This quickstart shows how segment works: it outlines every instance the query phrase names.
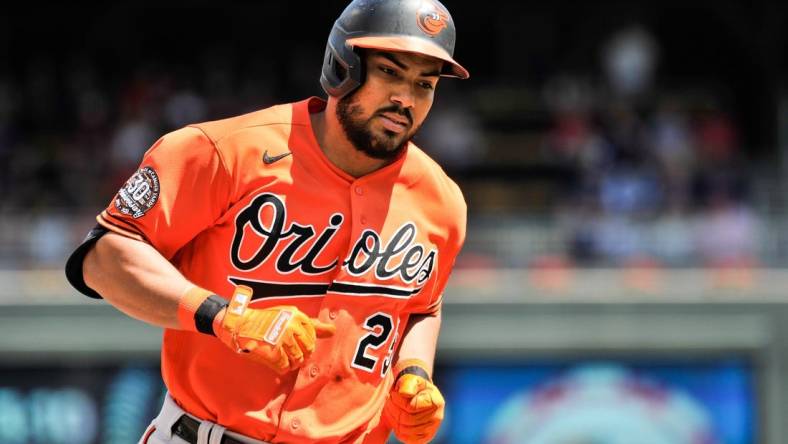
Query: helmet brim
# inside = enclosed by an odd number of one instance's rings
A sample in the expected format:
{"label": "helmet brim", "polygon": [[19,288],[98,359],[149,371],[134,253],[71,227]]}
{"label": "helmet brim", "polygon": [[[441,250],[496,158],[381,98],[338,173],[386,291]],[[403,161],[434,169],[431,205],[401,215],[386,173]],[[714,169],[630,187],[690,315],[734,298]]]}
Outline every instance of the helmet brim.
{"label": "helmet brim", "polygon": [[447,77],[453,77],[461,79],[468,79],[470,75],[466,69],[452,58],[442,47],[427,40],[417,37],[416,36],[368,36],[351,38],[346,41],[346,44],[354,48],[362,48],[401,52],[406,52],[424,55],[436,58],[445,62],[441,75]]}

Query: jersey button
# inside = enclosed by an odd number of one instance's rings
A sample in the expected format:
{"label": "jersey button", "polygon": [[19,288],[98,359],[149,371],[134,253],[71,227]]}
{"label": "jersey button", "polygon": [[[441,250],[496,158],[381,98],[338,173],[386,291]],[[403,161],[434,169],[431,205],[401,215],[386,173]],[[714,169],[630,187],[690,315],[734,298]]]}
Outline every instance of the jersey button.
{"label": "jersey button", "polygon": [[297,418],[293,418],[295,419],[292,419],[290,425],[292,429],[298,429],[300,426],[300,422]]}
{"label": "jersey button", "polygon": [[338,314],[337,311],[333,310],[329,311],[329,318],[333,320],[334,318],[335,320]]}
{"label": "jersey button", "polygon": [[360,196],[363,195],[363,191],[362,187],[358,186],[356,186],[355,189],[355,193]]}
{"label": "jersey button", "polygon": [[318,375],[319,371],[318,367],[316,365],[312,365],[309,370],[309,372],[310,376],[315,377]]}
{"label": "jersey button", "polygon": [[366,224],[367,222],[367,221],[366,217],[362,216],[361,215],[360,221],[362,224]]}

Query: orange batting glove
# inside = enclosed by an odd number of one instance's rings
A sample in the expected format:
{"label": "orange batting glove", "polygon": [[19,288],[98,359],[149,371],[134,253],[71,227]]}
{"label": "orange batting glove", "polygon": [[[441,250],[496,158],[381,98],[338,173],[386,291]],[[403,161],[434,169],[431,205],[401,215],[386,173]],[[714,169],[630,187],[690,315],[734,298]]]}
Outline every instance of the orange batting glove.
{"label": "orange batting glove", "polygon": [[220,314],[223,307],[222,299],[215,296],[207,297],[197,310],[194,318],[198,331],[204,330],[206,326],[200,326],[200,311],[217,310],[211,320],[211,333],[216,335],[222,342],[238,353],[242,354],[255,361],[266,365],[279,374],[283,374],[301,367],[315,349],[316,338],[331,337],[335,331],[335,326],[308,317],[295,306],[277,306],[264,309],[248,308],[253,291],[247,286],[238,286],[222,317]]}
{"label": "orange batting glove", "polygon": [[384,420],[391,426],[397,438],[408,444],[419,444],[429,442],[435,435],[444,417],[445,400],[438,389],[432,382],[425,363],[416,359],[408,359],[397,363],[394,369],[396,378],[383,409]]}

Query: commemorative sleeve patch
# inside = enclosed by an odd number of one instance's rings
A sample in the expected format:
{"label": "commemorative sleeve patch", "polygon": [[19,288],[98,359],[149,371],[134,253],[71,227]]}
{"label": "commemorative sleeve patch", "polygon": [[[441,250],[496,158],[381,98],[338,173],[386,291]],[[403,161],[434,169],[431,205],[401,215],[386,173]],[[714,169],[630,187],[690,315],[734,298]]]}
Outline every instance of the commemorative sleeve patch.
{"label": "commemorative sleeve patch", "polygon": [[121,188],[117,194],[114,202],[117,210],[126,215],[131,215],[134,219],[141,217],[153,207],[158,199],[160,191],[160,186],[159,179],[154,169],[150,167],[143,167],[136,172]]}

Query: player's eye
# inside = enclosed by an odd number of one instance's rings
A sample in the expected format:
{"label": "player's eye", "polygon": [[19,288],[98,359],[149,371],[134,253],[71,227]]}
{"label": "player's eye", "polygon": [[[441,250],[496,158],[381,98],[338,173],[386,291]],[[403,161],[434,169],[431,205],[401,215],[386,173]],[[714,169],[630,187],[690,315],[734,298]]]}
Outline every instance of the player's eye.
{"label": "player's eye", "polygon": [[431,90],[434,88],[432,84],[429,82],[420,82],[419,85],[422,88],[426,90]]}
{"label": "player's eye", "polygon": [[384,73],[391,76],[396,76],[397,74],[395,70],[386,66],[380,66],[379,69]]}

